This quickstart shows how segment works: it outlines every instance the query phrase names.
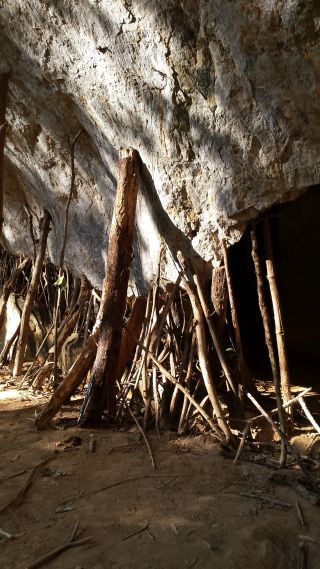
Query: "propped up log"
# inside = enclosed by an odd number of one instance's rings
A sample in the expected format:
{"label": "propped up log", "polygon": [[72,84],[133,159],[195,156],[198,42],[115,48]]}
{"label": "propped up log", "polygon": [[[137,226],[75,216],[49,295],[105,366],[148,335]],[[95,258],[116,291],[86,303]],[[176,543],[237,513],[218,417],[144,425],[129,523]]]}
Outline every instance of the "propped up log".
{"label": "propped up log", "polygon": [[[99,335],[99,330],[96,330],[88,339],[79,355],[63,381],[59,385],[48,402],[36,418],[35,425],[38,430],[45,428],[48,423],[56,414],[65,402],[76,390],[85,378],[90,370],[93,364],[97,349],[97,342]],[[126,367],[132,356],[137,343],[135,338],[139,337],[143,322],[145,313],[146,301],[146,297],[137,297],[132,308],[126,327],[121,340],[120,354],[117,373],[117,379],[120,379]]]}
{"label": "propped up log", "polygon": [[0,234],[2,233],[3,221],[3,182],[4,150],[6,130],[7,125],[6,122],[6,117],[7,97],[8,91],[9,73],[2,73],[0,76]]}
{"label": "propped up log", "polygon": [[79,424],[83,425],[99,423],[106,405],[110,415],[115,415],[116,407],[116,389],[117,371],[128,284],[132,253],[132,244],[138,186],[139,160],[139,153],[130,147],[120,152],[119,171],[119,178],[112,222],[110,231],[105,280],[103,284],[102,313],[102,322],[96,357],[87,393],[80,412]]}
{"label": "propped up log", "polygon": [[49,212],[45,210],[44,214],[41,220],[40,227],[40,237],[38,249],[32,272],[32,276],[24,304],[21,319],[20,330],[17,344],[17,348],[13,371],[13,376],[17,376],[21,374],[24,360],[26,345],[27,334],[28,330],[30,317],[38,287],[43,263],[45,255],[48,234],[50,230],[50,224],[51,218]]}

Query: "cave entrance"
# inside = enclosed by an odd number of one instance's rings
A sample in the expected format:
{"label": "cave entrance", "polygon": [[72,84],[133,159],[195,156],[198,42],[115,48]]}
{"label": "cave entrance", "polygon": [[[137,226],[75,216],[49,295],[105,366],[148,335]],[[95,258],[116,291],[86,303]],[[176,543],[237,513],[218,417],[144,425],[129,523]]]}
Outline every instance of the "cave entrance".
{"label": "cave entrance", "polygon": [[[310,385],[318,391],[320,386],[319,370],[320,342],[320,264],[319,260],[320,232],[320,186],[310,188],[303,196],[292,202],[274,206],[270,211],[272,237],[279,290],[283,313],[283,319],[292,385]],[[251,254],[250,230],[248,229],[239,242],[230,248],[230,260],[239,314],[239,319],[242,335],[244,353],[247,363],[254,377],[262,380],[271,378],[271,373],[258,303],[256,281]],[[263,241],[262,228],[257,225],[259,244]],[[271,305],[269,300],[269,309],[271,314]]]}

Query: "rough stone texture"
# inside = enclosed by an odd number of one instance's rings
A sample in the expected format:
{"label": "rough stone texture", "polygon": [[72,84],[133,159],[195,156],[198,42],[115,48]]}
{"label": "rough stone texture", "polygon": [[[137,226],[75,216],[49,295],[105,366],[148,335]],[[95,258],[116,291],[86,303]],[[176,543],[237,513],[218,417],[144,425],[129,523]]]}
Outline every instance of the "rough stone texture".
{"label": "rough stone texture", "polygon": [[0,0],[0,72],[11,70],[8,116],[9,127],[6,151],[5,225],[4,232],[7,247],[16,252],[32,252],[26,204],[39,216],[43,207],[49,208],[54,224],[48,247],[50,258],[56,262],[60,249],[65,206],[70,178],[68,135],[74,135],[81,125],[85,130],[76,151],[76,195],[71,208],[69,239],[65,259],[76,272],[85,272],[93,284],[100,286],[103,273],[103,260],[116,183],[118,149],[128,144],[138,149],[144,164],[138,210],[135,256],[135,273],[139,287],[155,273],[161,237],[176,248],[198,252],[206,262],[219,256],[219,238],[224,235],[232,242],[239,238],[247,222],[274,203],[291,200],[309,186],[320,182],[320,4],[318,0],[96,0]]}

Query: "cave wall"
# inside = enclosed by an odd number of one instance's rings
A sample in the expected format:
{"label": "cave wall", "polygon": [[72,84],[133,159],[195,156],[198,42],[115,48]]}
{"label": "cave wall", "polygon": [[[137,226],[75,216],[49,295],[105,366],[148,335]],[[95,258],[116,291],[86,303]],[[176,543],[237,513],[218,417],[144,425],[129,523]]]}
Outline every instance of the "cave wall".
{"label": "cave wall", "polygon": [[[53,262],[57,261],[60,250],[65,207],[70,181],[70,161],[68,141],[82,126],[84,130],[76,150],[76,192],[71,209],[66,261],[76,273],[84,272],[95,286],[100,286],[104,270],[104,255],[116,186],[118,151],[121,146],[131,145],[139,150],[143,164],[139,196],[135,245],[134,274],[137,287],[140,291],[155,273],[161,240],[165,240],[172,248],[199,255],[206,261],[218,259],[220,251],[219,238],[225,237],[231,242],[238,240],[248,221],[273,204],[293,200],[308,187],[320,182],[320,3],[316,0],[114,0],[0,0],[0,72],[11,72],[7,118],[9,125],[6,145],[4,245],[13,253],[32,254],[28,209],[38,218],[45,207],[50,211],[54,227],[50,234],[48,253]],[[168,258],[167,276],[173,272]]]}

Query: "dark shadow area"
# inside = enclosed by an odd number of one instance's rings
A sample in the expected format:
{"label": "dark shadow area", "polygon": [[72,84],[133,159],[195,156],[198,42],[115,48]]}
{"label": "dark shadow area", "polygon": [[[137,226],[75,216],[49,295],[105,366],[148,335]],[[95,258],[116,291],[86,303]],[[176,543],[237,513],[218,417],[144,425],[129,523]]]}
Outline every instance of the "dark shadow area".
{"label": "dark shadow area", "polygon": [[[271,226],[275,261],[283,318],[292,383],[298,385],[307,385],[319,389],[320,303],[320,266],[318,261],[320,237],[320,187],[316,186],[311,188],[301,197],[292,202],[275,206],[270,211]],[[247,230],[240,241],[229,249],[243,341],[244,352],[248,364],[254,376],[260,379],[271,379],[271,374],[258,303],[256,281],[251,254],[250,230]],[[261,258],[265,275],[262,227],[258,225],[258,235]],[[267,287],[265,287],[270,312],[271,305]]]}

